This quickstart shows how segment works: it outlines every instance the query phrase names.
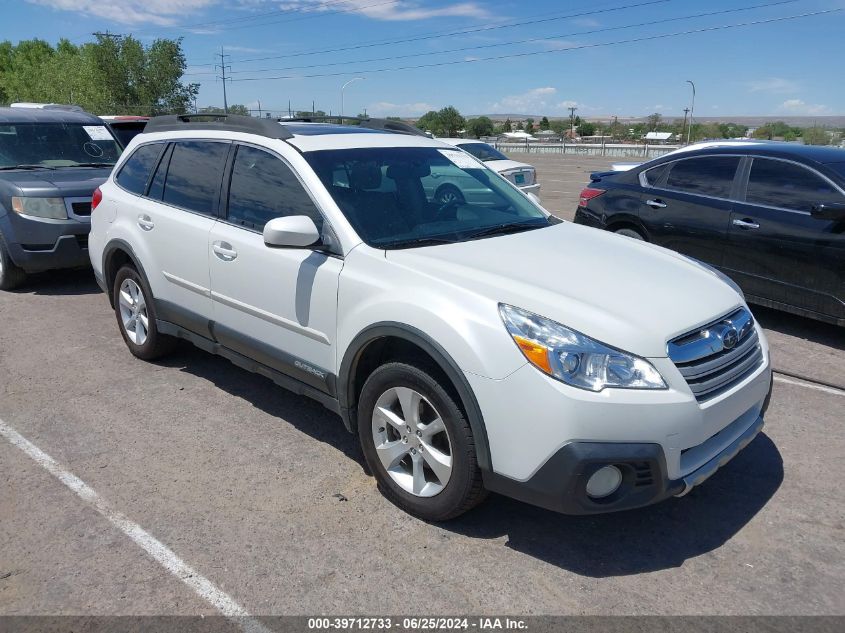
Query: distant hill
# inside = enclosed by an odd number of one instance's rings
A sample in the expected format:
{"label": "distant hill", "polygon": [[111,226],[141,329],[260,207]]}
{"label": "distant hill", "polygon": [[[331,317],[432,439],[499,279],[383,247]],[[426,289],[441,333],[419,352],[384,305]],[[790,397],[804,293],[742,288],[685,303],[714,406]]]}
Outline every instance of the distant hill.
{"label": "distant hill", "polygon": [[[845,115],[823,116],[720,116],[716,117],[695,115],[695,122],[735,123],[751,127],[758,127],[776,121],[782,121],[791,126],[798,127],[812,127],[816,126],[828,128],[845,128]],[[529,114],[511,114],[465,115],[467,119],[485,115],[495,121],[503,121],[509,118],[513,121],[521,121],[531,117],[536,123],[542,119],[543,115]],[[619,116],[618,121],[624,125],[645,122],[648,117],[625,117]],[[583,120],[594,122],[604,122],[612,120],[614,116],[582,116]],[[682,121],[683,117],[664,116],[663,120],[667,122]],[[550,116],[548,120],[569,120],[569,116]]]}

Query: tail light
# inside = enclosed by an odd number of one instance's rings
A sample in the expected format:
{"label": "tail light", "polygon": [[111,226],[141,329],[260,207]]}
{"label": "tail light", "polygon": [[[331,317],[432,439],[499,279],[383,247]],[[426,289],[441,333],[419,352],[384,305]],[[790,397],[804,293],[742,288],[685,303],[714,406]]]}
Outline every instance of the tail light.
{"label": "tail light", "polygon": [[95,189],[92,197],[91,206],[92,211],[96,209],[99,204],[102,200],[102,193],[99,187]]}
{"label": "tail light", "polygon": [[586,207],[589,201],[605,193],[605,190],[587,187],[583,189],[579,196],[579,206]]}

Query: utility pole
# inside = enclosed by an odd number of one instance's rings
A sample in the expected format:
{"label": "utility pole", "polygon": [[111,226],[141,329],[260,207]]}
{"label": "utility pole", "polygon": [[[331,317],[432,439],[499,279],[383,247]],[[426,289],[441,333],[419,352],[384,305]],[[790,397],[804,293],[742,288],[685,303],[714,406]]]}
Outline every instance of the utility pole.
{"label": "utility pole", "polygon": [[260,119],[262,116],[262,111],[260,99],[257,101],[258,105],[258,115]]}
{"label": "utility pole", "polygon": [[682,127],[681,134],[682,135],[684,130],[686,129],[687,119],[688,113],[690,112],[690,108],[684,108],[684,122]]}
{"label": "utility pole", "polygon": [[575,115],[574,114],[578,107],[572,106],[568,108],[570,111],[570,117],[571,125],[570,138],[574,138],[575,134],[574,125],[574,120]]}
{"label": "utility pole", "polygon": [[691,131],[693,123],[693,118],[695,98],[696,92],[695,85],[690,79],[685,82],[690,84],[692,88],[692,100],[690,108],[689,124],[687,138],[687,144],[689,144],[691,139]]}
{"label": "utility pole", "polygon": [[227,78],[226,74],[227,70],[231,72],[231,66],[226,64],[226,59],[230,57],[229,55],[225,55],[224,52],[222,45],[219,55],[220,59],[220,65],[215,65],[215,69],[220,68],[221,72],[221,76],[216,77],[222,80],[223,86],[224,113],[228,113],[227,91],[226,84],[227,80],[231,81],[231,78]]}

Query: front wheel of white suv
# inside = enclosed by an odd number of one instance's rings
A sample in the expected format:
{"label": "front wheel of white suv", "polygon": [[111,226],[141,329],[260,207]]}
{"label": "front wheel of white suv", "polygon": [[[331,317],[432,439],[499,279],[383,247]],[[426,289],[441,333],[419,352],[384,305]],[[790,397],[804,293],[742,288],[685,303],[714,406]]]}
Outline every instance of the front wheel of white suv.
{"label": "front wheel of white suv", "polygon": [[133,355],[144,360],[153,360],[161,357],[172,351],[176,342],[174,338],[160,333],[157,328],[155,310],[151,291],[143,278],[134,267],[128,265],[121,268],[116,275],[113,290],[113,301],[118,324],[125,343]]}
{"label": "front wheel of white suv", "polygon": [[360,396],[358,411],[358,430],[363,451],[368,464],[385,496],[398,507],[424,520],[443,521],[464,513],[484,499],[485,493],[476,456],[474,438],[469,424],[451,395],[426,371],[406,363],[394,362],[380,367],[367,379]]}

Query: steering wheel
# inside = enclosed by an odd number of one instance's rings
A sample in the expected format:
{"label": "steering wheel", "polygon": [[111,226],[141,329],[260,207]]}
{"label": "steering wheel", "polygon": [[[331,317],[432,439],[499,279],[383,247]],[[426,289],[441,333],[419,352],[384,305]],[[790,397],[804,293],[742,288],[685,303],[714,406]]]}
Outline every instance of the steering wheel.
{"label": "steering wheel", "polygon": [[443,204],[439,207],[436,213],[436,217],[438,220],[445,219],[446,214],[451,210],[456,209],[463,201],[456,197],[455,197],[448,200]]}

